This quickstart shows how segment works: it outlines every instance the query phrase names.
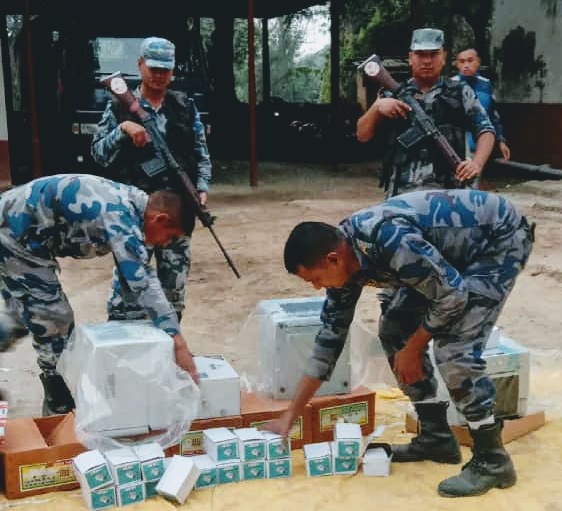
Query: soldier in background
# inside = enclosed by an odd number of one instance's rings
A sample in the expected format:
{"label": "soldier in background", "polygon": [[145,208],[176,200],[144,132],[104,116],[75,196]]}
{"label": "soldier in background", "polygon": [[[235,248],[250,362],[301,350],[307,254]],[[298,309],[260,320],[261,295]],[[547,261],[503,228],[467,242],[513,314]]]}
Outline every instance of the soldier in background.
{"label": "soldier in background", "polygon": [[[111,254],[137,305],[155,325],[173,337],[176,362],[197,381],[198,377],[191,353],[181,333],[177,314],[165,295],[156,273],[149,263],[148,245],[163,247],[186,234],[186,205],[177,194],[167,191],[158,191],[148,195],[140,189],[91,175],[69,174],[40,178],[5,192],[0,197],[0,278],[4,297],[11,315],[32,334],[44,391],[43,414],[67,413],[74,408],[74,400],[56,366],[74,326],[74,314],[57,276],[59,257],[89,258]],[[0,331],[0,351],[17,337],[4,329]]]}
{"label": "soldier in background", "polygon": [[[473,90],[467,85],[441,76],[446,62],[446,53],[443,47],[444,35],[442,30],[431,28],[413,30],[409,56],[412,76],[402,87],[414,96],[463,161],[455,169],[451,169],[449,163],[427,137],[407,149],[400,145],[396,138],[410,127],[408,116],[410,107],[395,97],[390,91],[382,90],[376,100],[357,122],[357,139],[363,143],[379,135],[379,129],[385,123],[390,147],[385,156],[382,182],[388,197],[409,191],[424,189],[457,187],[459,182],[469,187],[482,170],[495,144],[494,128],[485,110],[479,102]],[[475,151],[471,159],[467,159],[465,153],[465,134],[468,128],[476,141]]]}

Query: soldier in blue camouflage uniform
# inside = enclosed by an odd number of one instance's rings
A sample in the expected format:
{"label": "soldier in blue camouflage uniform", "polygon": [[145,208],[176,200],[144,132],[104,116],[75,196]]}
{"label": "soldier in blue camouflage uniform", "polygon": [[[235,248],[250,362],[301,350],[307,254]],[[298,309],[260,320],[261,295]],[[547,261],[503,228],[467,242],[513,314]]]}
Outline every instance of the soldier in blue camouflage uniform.
{"label": "soldier in blue camouflage uniform", "polygon": [[[414,402],[435,399],[437,386],[434,371],[427,352],[429,341],[433,338],[436,363],[456,407],[467,419],[474,444],[472,460],[463,467],[461,474],[442,482],[438,491],[445,496],[463,496],[481,494],[494,487],[504,488],[515,484],[516,475],[511,461],[501,442],[501,422],[494,418],[495,386],[486,373],[486,365],[482,355],[489,334],[520,272],[526,264],[532,248],[532,228],[514,205],[501,196],[479,190],[419,191],[401,195],[387,200],[380,205],[357,212],[335,227],[319,222],[304,222],[295,227],[285,245],[285,265],[287,270],[318,288],[327,288],[327,295],[321,316],[323,324],[317,336],[313,354],[293,402],[284,416],[268,428],[286,434],[296,417],[324,380],[329,378],[343,347],[363,286],[391,287],[398,290],[380,318],[379,337],[402,390]],[[460,451],[446,424],[441,428],[430,428],[422,421],[422,433],[413,447],[407,446],[412,460],[431,459],[446,462],[460,462]]]}
{"label": "soldier in blue camouflage uniform", "polygon": [[[413,76],[401,87],[416,98],[463,161],[455,169],[451,169],[449,164],[428,136],[407,149],[400,144],[397,137],[410,128],[409,114],[410,108],[407,104],[395,98],[390,91],[382,90],[376,100],[357,122],[357,138],[363,142],[370,141],[385,124],[390,147],[385,156],[381,183],[385,188],[387,197],[414,190],[438,188],[457,188],[461,186],[470,186],[481,172],[494,146],[494,127],[471,87],[458,81],[449,80],[441,74],[446,63],[446,53],[443,48],[444,38],[441,29],[426,28],[413,31],[409,61]],[[472,159],[465,159],[465,134],[469,130],[477,142]]]}
{"label": "soldier in blue camouflage uniform", "polygon": [[[202,206],[207,203],[212,168],[207,146],[204,126],[194,102],[181,92],[168,90],[175,64],[175,46],[166,39],[151,37],[143,40],[138,63],[142,81],[140,85],[134,92],[142,108],[155,118],[157,126],[164,135],[167,143],[176,160],[187,173],[197,189]],[[154,158],[155,152],[145,129],[132,114],[122,109],[117,100],[110,100],[99,124],[99,129],[92,142],[91,151],[94,160],[107,170],[107,176],[112,179],[139,187],[147,192],[162,189],[181,189],[181,184],[175,181],[174,176],[165,172],[151,178],[142,170],[142,163]],[[173,304],[180,320],[185,306],[185,289],[191,262],[190,239],[196,217],[192,211],[190,216],[191,223],[184,236],[165,248],[156,248],[154,252],[158,275],[169,301]],[[112,294],[108,302],[109,319],[139,319],[144,317],[144,311],[138,308],[122,278],[115,269]]]}
{"label": "soldier in blue camouflage uniform", "polygon": [[[177,315],[165,295],[154,269],[150,266],[147,245],[165,246],[175,239],[185,235],[185,206],[182,198],[172,192],[158,191],[149,195],[137,188],[90,175],[69,174],[41,178],[3,193],[0,197],[0,278],[8,310],[31,332],[41,371],[40,377],[45,391],[44,414],[65,413],[74,408],[74,402],[62,378],[56,371],[56,364],[74,326],[73,312],[57,277],[59,257],[90,258],[112,253],[119,271],[139,306],[154,323],[174,338],[176,362],[197,380],[197,375],[191,354],[181,333]],[[0,345],[7,344],[11,339],[9,333],[4,332]]]}

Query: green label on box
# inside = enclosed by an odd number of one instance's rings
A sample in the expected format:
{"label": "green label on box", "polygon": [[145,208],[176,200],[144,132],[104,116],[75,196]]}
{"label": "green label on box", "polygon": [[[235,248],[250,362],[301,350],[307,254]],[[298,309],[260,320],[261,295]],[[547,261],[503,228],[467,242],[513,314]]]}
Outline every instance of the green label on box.
{"label": "green label on box", "polygon": [[332,430],[336,422],[342,418],[347,422],[363,425],[368,424],[370,410],[368,401],[363,401],[350,404],[346,404],[327,408],[322,408],[319,410],[320,426],[320,431],[323,432]]}
{"label": "green label on box", "polygon": [[107,465],[103,465],[88,471],[85,475],[86,480],[89,488],[92,489],[98,488],[112,482],[112,478],[109,469]]}
{"label": "green label on box", "polygon": [[[299,416],[295,421],[288,435],[291,440],[303,440],[303,417]],[[259,428],[259,426],[264,425],[272,421],[270,420],[266,421],[256,421],[251,423],[249,427],[254,427]]]}
{"label": "green label on box", "polygon": [[99,510],[107,508],[117,506],[115,489],[112,485],[111,487],[100,488],[96,490],[91,491],[90,496],[90,502],[92,510]]}
{"label": "green label on box", "polygon": [[240,482],[240,463],[234,464],[222,467],[217,467],[218,477],[218,482],[221,484],[225,484],[235,482]]}
{"label": "green label on box", "polygon": [[257,442],[247,443],[244,444],[244,457],[246,461],[255,460],[259,460],[265,458],[265,444],[262,440]]}
{"label": "green label on box", "polygon": [[29,465],[23,465],[19,467],[20,492],[24,492],[41,488],[49,488],[77,482],[72,467],[72,460],[60,460],[51,464],[45,463],[41,463]]}
{"label": "green label on box", "polygon": [[265,479],[265,461],[251,461],[243,463],[243,476],[244,480]]}
{"label": "green label on box", "polygon": [[141,476],[140,463],[137,462],[119,466],[116,467],[117,483],[119,485],[131,483],[141,480]]}
{"label": "green label on box", "polygon": [[343,457],[359,457],[360,445],[359,441],[353,440],[347,441],[343,440],[339,440],[337,443],[338,456]]}
{"label": "green label on box", "polygon": [[281,458],[283,459],[269,460],[268,463],[268,478],[274,478],[291,477],[291,460],[288,458]]}
{"label": "green label on box", "polygon": [[278,440],[269,442],[267,448],[268,456],[267,454],[268,459],[275,459],[284,458],[290,456],[290,451],[288,443],[283,439]]}
{"label": "green label on box", "polygon": [[158,481],[162,476],[164,472],[164,459],[156,459],[151,461],[143,462],[141,468],[142,472],[142,477],[144,481]]}
{"label": "green label on box", "polygon": [[203,441],[203,431],[192,431],[188,432],[182,436],[180,446],[180,451],[181,455],[190,456],[188,455],[204,454]]}
{"label": "green label on box", "polygon": [[142,502],[145,500],[144,487],[144,483],[139,482],[121,486],[118,487],[119,497],[119,505],[122,506],[135,503]]}
{"label": "green label on box", "polygon": [[350,458],[336,457],[334,460],[334,473],[336,474],[341,473],[345,473],[356,472],[358,467],[357,466],[357,458]]}
{"label": "green label on box", "polygon": [[226,461],[238,458],[238,446],[236,441],[232,442],[227,442],[217,445],[217,461],[221,462],[222,461]]}
{"label": "green label on box", "polygon": [[331,459],[330,457],[326,457],[322,458],[314,459],[305,461],[308,463],[309,471],[311,476],[319,476],[328,475],[332,474]]}
{"label": "green label on box", "polygon": [[150,498],[159,495],[156,491],[156,487],[158,483],[158,481],[147,481],[146,483],[145,481],[145,486],[146,498]]}
{"label": "green label on box", "polygon": [[217,468],[207,469],[202,471],[199,476],[196,483],[195,487],[199,489],[211,487],[215,486],[217,483]]}

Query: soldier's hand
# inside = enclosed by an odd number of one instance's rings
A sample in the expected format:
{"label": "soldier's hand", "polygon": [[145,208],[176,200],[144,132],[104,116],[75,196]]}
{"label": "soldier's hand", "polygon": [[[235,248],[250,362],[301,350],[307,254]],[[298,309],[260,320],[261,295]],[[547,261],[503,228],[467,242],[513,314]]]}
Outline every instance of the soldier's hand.
{"label": "soldier's hand", "polygon": [[291,410],[287,410],[277,419],[275,419],[264,424],[259,426],[258,430],[267,431],[279,434],[285,438],[287,438],[291,429],[295,419],[290,411]]}
{"label": "soldier's hand", "polygon": [[127,134],[132,140],[133,144],[137,147],[142,147],[147,144],[151,140],[145,128],[141,125],[132,121],[127,120],[122,122],[120,126],[121,131]]}
{"label": "soldier's hand", "polygon": [[411,109],[409,105],[402,101],[394,98],[389,98],[379,97],[376,101],[377,109],[379,113],[386,117],[393,118],[393,119],[402,118],[406,119]]}
{"label": "soldier's hand", "polygon": [[393,369],[397,375],[400,382],[407,385],[411,385],[424,378],[423,367],[423,352],[406,346],[401,350],[394,354]]}
{"label": "soldier's hand", "polygon": [[463,161],[458,165],[456,170],[455,177],[460,181],[466,181],[474,178],[480,175],[482,171],[482,166],[474,160],[467,159]]}
{"label": "soldier's hand", "polygon": [[195,383],[199,384],[199,375],[193,359],[193,356],[189,349],[185,340],[181,334],[177,334],[173,336],[174,342],[174,351],[176,364],[181,368],[190,374]]}
{"label": "soldier's hand", "polygon": [[510,158],[510,149],[504,141],[500,141],[498,145],[500,151],[502,155],[505,160],[509,160]]}

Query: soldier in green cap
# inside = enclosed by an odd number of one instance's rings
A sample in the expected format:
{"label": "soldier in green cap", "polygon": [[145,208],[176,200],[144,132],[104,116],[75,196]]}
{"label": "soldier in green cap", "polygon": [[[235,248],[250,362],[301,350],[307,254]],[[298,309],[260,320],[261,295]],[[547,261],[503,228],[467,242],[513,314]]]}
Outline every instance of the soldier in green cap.
{"label": "soldier in green cap", "polygon": [[[474,180],[482,171],[495,143],[495,131],[488,115],[471,88],[466,84],[446,78],[442,74],[446,61],[443,31],[435,28],[422,28],[413,31],[409,55],[412,76],[403,86],[406,92],[415,97],[456,151],[463,161],[453,170],[427,137],[407,149],[397,141],[397,137],[410,127],[409,115],[410,107],[389,91],[381,90],[376,100],[357,122],[357,138],[364,143],[375,136],[381,137],[387,134],[390,147],[384,159],[383,182],[387,197],[406,192],[424,189],[457,187],[458,180],[466,186],[473,186]],[[465,157],[465,133],[468,128],[477,144],[471,160]]]}

